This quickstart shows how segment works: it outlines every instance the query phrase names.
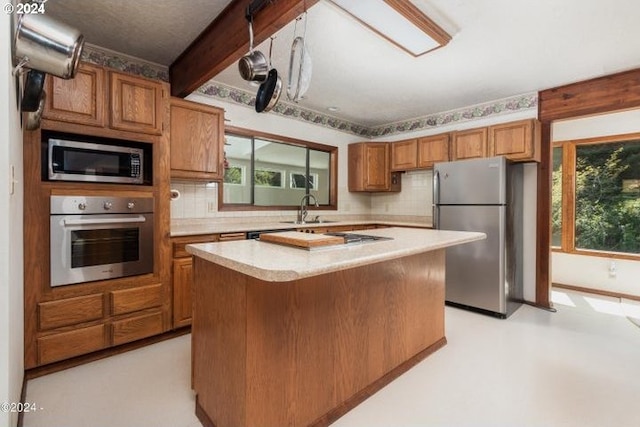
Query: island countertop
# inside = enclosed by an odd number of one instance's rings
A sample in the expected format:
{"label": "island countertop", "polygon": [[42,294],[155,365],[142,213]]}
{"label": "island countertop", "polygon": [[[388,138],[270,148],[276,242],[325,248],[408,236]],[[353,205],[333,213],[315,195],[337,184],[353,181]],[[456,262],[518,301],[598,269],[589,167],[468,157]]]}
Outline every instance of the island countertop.
{"label": "island countertop", "polygon": [[449,247],[486,238],[485,233],[391,227],[364,231],[356,233],[393,238],[390,240],[383,240],[352,245],[331,246],[314,250],[309,250],[273,243],[253,240],[192,244],[186,247],[188,252],[205,260],[259,279],[270,282],[285,282],[388,260]]}

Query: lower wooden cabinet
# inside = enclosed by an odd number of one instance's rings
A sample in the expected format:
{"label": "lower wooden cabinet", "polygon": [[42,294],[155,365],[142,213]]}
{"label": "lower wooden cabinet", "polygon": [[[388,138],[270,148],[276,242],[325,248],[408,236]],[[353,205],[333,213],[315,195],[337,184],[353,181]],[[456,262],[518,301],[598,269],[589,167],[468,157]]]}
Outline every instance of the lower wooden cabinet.
{"label": "lower wooden cabinet", "polygon": [[38,325],[40,330],[44,331],[58,328],[92,321],[102,319],[104,315],[104,297],[102,293],[88,295],[65,299],[40,303],[38,305]]}
{"label": "lower wooden cabinet", "polygon": [[112,345],[118,345],[138,340],[144,338],[159,334],[163,332],[163,319],[161,310],[157,310],[152,312],[143,314],[112,322],[111,327]]}
{"label": "lower wooden cabinet", "polygon": [[109,345],[106,332],[106,324],[98,325],[75,329],[73,330],[44,336],[37,339],[37,357],[39,365],[43,365],[90,353],[105,348]]}
{"label": "lower wooden cabinet", "polygon": [[193,268],[192,257],[187,258],[173,259],[173,327],[177,328],[190,325],[192,316],[192,296]]}

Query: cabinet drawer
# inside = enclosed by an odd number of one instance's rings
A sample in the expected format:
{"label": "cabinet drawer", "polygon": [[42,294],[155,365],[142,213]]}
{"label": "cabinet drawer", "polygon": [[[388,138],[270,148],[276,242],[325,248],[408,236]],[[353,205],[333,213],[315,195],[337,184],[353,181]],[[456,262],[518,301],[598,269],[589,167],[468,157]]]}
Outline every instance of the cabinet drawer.
{"label": "cabinet drawer", "polygon": [[190,236],[188,237],[172,238],[173,248],[173,257],[176,258],[187,257],[191,257],[191,254],[186,251],[185,246],[189,244],[196,243],[200,243],[215,242],[219,241],[219,234],[207,234],[209,235]]}
{"label": "cabinet drawer", "polygon": [[37,339],[38,363],[42,365],[85,354],[105,348],[105,325],[97,325],[66,332],[42,337]]}
{"label": "cabinet drawer", "polygon": [[219,236],[219,241],[223,242],[226,241],[245,240],[246,238],[246,233],[242,232],[238,232],[234,233],[221,233]]}
{"label": "cabinet drawer", "polygon": [[103,294],[94,294],[90,295],[56,301],[46,302],[38,304],[38,318],[40,330],[46,330],[101,319],[104,315]]}
{"label": "cabinet drawer", "polygon": [[155,284],[142,287],[115,291],[111,291],[111,311],[113,315],[118,315],[160,306],[162,305],[162,284]]}
{"label": "cabinet drawer", "polygon": [[129,318],[113,322],[111,326],[112,332],[113,345],[118,345],[155,335],[162,333],[163,331],[162,313],[158,311],[139,316]]}

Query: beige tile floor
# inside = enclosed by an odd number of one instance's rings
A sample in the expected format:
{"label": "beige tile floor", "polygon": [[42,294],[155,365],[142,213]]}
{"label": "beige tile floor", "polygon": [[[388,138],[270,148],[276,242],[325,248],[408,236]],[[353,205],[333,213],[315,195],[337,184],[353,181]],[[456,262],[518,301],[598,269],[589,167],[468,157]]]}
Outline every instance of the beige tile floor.
{"label": "beige tile floor", "polygon": [[[556,289],[553,293],[557,314],[524,305],[506,321],[448,307],[445,312],[448,344],[334,423],[334,427],[476,426],[605,427],[640,427],[640,304]],[[23,427],[200,427],[194,413],[194,397],[190,388],[190,337],[189,335],[29,381],[26,400],[43,409],[25,415]]]}

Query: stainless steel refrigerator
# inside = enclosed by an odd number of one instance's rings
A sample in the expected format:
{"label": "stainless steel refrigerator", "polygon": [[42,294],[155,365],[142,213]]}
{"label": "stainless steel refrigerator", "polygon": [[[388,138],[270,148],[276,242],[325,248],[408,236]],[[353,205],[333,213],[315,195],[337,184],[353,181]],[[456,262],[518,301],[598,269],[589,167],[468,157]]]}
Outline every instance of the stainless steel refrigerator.
{"label": "stainless steel refrigerator", "polygon": [[523,197],[523,164],[512,164],[503,157],[494,157],[439,163],[433,166],[433,212],[434,228],[446,230],[475,231],[486,233],[487,239],[446,249],[446,302],[451,305],[474,310],[504,318],[512,314],[521,304],[523,293],[522,253],[523,249],[522,209]]}

